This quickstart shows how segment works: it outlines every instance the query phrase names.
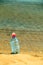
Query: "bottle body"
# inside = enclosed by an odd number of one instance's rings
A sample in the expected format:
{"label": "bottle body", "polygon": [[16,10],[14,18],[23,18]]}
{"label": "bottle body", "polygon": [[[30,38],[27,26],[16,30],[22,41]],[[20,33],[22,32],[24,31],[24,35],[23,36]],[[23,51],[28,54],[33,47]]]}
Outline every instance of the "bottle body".
{"label": "bottle body", "polygon": [[19,43],[17,38],[12,38],[10,42],[11,50],[13,53],[20,53],[20,48]]}

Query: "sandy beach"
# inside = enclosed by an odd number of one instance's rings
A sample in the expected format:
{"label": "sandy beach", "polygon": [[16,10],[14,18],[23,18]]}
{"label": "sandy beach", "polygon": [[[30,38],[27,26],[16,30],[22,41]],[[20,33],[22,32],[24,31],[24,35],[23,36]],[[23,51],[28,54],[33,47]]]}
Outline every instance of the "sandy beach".
{"label": "sandy beach", "polygon": [[[40,5],[34,4],[32,5],[28,3],[17,3],[13,4],[0,4],[0,65],[43,65],[43,6],[41,3]],[[11,33],[14,32],[17,34],[18,41],[19,39],[20,49],[20,54],[16,54],[12,55],[11,54],[10,55],[11,51],[10,45]]]}
{"label": "sandy beach", "polygon": [[[1,35],[0,35],[0,38],[2,36],[3,39],[0,40],[1,43],[0,43],[0,65],[36,65],[37,64],[37,65],[43,65],[43,52],[41,50],[43,50],[43,48],[42,45],[39,45],[38,41],[40,41],[41,44],[41,40],[40,39],[42,39],[43,40],[42,37],[41,37],[42,33],[40,35],[38,35],[39,33],[37,34],[37,36],[35,37],[36,33],[33,34],[33,32],[31,34],[28,35],[26,32],[24,33],[24,37],[23,37],[23,34],[21,36],[20,33],[17,35],[20,40],[20,54],[14,54],[14,55],[9,54],[11,53],[10,44],[9,44],[9,40],[4,40],[5,38],[10,39],[10,36],[7,36],[8,32],[7,32],[7,34],[5,35],[5,33],[2,34],[2,33],[0,33]],[[29,43],[29,40],[30,40],[29,35],[30,35],[31,39],[33,39],[34,40]],[[27,41],[25,41],[25,38],[28,40],[28,44]],[[31,42],[32,42],[32,45],[30,46]],[[4,31],[2,30],[1,32]],[[27,35],[29,36],[27,37]],[[38,38],[38,36],[40,37]],[[36,41],[38,42],[36,43]],[[18,32],[18,31],[15,31]],[[34,35],[32,36],[32,35]],[[20,31],[19,32],[20,32]],[[4,37],[3,37],[4,36]],[[28,38],[29,38],[29,39]],[[24,41],[25,41],[25,42]],[[34,41],[35,41],[35,42]],[[38,45],[39,45],[39,46]]]}
{"label": "sandy beach", "polygon": [[0,65],[37,65],[35,64],[39,65],[43,65],[43,57],[35,57],[28,54],[18,54],[14,55],[8,54],[0,54]]}

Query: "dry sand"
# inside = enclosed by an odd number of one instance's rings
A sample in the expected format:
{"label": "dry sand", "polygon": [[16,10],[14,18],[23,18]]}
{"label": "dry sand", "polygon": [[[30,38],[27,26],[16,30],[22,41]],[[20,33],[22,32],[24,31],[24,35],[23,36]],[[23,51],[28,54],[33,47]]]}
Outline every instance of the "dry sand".
{"label": "dry sand", "polygon": [[43,65],[43,57],[35,57],[28,54],[18,54],[14,55],[8,54],[0,54],[0,65]]}

